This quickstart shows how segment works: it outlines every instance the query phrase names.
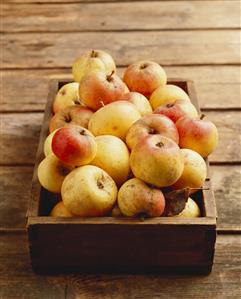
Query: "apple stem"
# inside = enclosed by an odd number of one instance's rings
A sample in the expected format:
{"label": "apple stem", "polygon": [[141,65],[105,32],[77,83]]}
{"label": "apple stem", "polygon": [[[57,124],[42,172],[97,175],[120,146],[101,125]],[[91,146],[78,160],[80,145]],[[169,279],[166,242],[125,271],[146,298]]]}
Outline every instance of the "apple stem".
{"label": "apple stem", "polygon": [[91,54],[92,59],[93,58],[97,57],[97,54],[94,49],[93,51],[92,49]]}
{"label": "apple stem", "polygon": [[81,135],[85,135],[86,134],[85,130],[81,130],[80,133]]}
{"label": "apple stem", "polygon": [[97,181],[97,185],[99,189],[103,189],[104,188],[104,184],[99,180]]}
{"label": "apple stem", "polygon": [[170,108],[174,106],[174,103],[170,103],[165,106],[168,108]]}
{"label": "apple stem", "polygon": [[109,76],[108,74],[106,78],[108,79],[106,80],[110,82],[112,79],[112,77],[115,71],[113,70]]}
{"label": "apple stem", "polygon": [[100,101],[101,106],[104,107],[105,105],[103,101]]}
{"label": "apple stem", "polygon": [[202,120],[206,115],[205,114],[201,114],[200,116],[200,120]]}

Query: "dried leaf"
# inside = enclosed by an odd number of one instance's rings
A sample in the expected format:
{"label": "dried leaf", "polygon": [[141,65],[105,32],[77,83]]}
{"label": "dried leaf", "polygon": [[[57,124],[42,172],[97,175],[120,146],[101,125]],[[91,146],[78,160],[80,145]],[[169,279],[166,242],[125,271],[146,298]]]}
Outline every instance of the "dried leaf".
{"label": "dried leaf", "polygon": [[164,194],[166,202],[165,210],[163,215],[166,216],[173,216],[177,215],[182,212],[185,207],[187,201],[189,196],[190,192],[189,188],[183,188],[185,189],[175,190]]}

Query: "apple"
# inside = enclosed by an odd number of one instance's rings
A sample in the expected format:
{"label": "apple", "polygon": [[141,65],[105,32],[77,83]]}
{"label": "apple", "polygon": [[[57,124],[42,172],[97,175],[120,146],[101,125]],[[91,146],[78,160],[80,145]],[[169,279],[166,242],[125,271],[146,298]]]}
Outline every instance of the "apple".
{"label": "apple", "polygon": [[58,159],[54,154],[50,154],[42,160],[38,167],[38,178],[41,185],[46,189],[51,192],[56,193],[60,193],[62,184],[67,174],[70,173],[73,168],[73,167],[70,166],[65,164]]}
{"label": "apple", "polygon": [[180,177],[183,171],[184,165],[183,157],[182,157],[179,146],[175,142],[169,138],[156,134],[158,135],[150,135],[141,139],[133,148],[130,157],[130,165],[134,176],[142,180],[147,183],[151,184],[157,187],[167,187],[173,185]]}
{"label": "apple", "polygon": [[105,105],[118,100],[121,99],[126,92],[126,86],[124,82],[113,72],[107,75],[104,71],[99,71],[94,73],[90,73],[83,78],[80,85],[79,90],[79,95],[85,105],[93,109],[93,110],[97,110]]}
{"label": "apple", "polygon": [[78,125],[87,128],[89,120],[93,113],[93,111],[86,107],[76,106],[69,106],[59,111],[52,117],[50,121],[49,128],[50,133],[59,128],[69,125]]}
{"label": "apple", "polygon": [[201,212],[197,204],[196,203],[193,199],[189,197],[187,202],[186,203],[184,210],[182,210],[182,212],[177,215],[173,216],[175,217],[186,218],[194,218],[199,217],[201,216]]}
{"label": "apple", "polygon": [[83,104],[80,99],[79,96],[79,83],[73,82],[71,83],[66,84],[60,88],[55,98],[53,105],[53,112],[55,113],[64,108],[75,105],[82,106],[83,106]]}
{"label": "apple", "polygon": [[163,105],[158,107],[154,112],[155,113],[164,115],[168,117],[169,117],[175,124],[177,120],[182,117],[187,116],[191,118],[196,118],[198,117],[198,113],[195,107],[191,102],[184,100],[176,100],[175,102]]}
{"label": "apple", "polygon": [[105,171],[98,167],[91,165],[84,165],[86,166],[79,167],[72,171],[65,179],[62,186],[61,193],[64,204],[66,207],[72,214],[80,216],[103,216],[111,211],[116,201],[117,195],[117,189],[116,185],[114,181]]}
{"label": "apple", "polygon": [[91,162],[91,164],[99,167],[106,171],[114,180],[117,185],[121,186],[128,178],[130,170],[129,161],[129,153],[128,149],[126,145],[122,140],[115,136],[109,135],[104,135],[100,136],[96,136],[95,140],[97,144],[97,153],[95,157]]}
{"label": "apple", "polygon": [[152,92],[160,86],[167,84],[167,77],[165,72],[163,68],[159,64],[152,61],[140,61],[129,66],[124,73],[123,81],[126,83],[130,91],[135,91],[140,93],[148,97]]}
{"label": "apple", "polygon": [[128,131],[126,138],[126,142],[129,148],[131,149],[144,137],[149,136],[155,134],[159,134],[169,138],[176,142],[178,144],[179,139],[178,132],[172,120],[165,116],[160,114],[152,114],[144,116],[142,118],[138,120],[132,125]]}
{"label": "apple", "polygon": [[188,95],[184,90],[179,87],[175,85],[169,84],[166,85],[158,87],[151,95],[150,98],[150,103],[153,109],[154,110],[158,108],[160,106],[167,104],[171,104],[175,102],[177,100],[185,100],[189,102],[190,102],[190,99]]}
{"label": "apple", "polygon": [[123,95],[121,99],[122,100],[130,101],[133,105],[134,104],[141,115],[142,116],[147,115],[152,113],[152,108],[150,104],[148,99],[143,95],[137,92],[128,92]]}
{"label": "apple", "polygon": [[123,216],[123,215],[120,210],[117,204],[113,207],[113,208],[111,212],[111,217],[119,217]]}
{"label": "apple", "polygon": [[98,50],[91,50],[93,51],[88,51],[83,54],[83,55],[76,59],[72,67],[72,71],[74,79],[76,82],[80,82],[85,75],[90,72],[103,71],[109,74],[113,71],[115,72],[116,68],[115,63],[111,55],[104,51]]}
{"label": "apple", "polygon": [[181,148],[186,148],[191,149],[199,153],[202,157],[206,157],[213,152],[217,145],[218,141],[218,132],[216,126],[210,121],[203,119],[204,115],[202,115],[200,119],[193,119],[186,117],[181,118],[176,122],[176,126],[178,130],[180,139],[179,140],[179,144]]}
{"label": "apple", "polygon": [[141,118],[141,115],[133,104],[127,101],[116,101],[105,106],[100,109],[94,113],[90,119],[89,123],[88,128],[95,136],[104,135],[113,135],[120,138],[120,139],[125,140],[126,135],[128,130],[134,122]]}
{"label": "apple", "polygon": [[164,211],[165,205],[165,199],[163,194],[161,190],[154,188],[150,187],[138,178],[134,178],[125,182],[121,187],[118,193],[118,205],[121,212],[123,214],[126,216],[133,216],[144,215],[150,217],[158,217],[162,215]]}
{"label": "apple", "polygon": [[53,208],[50,213],[50,216],[55,217],[73,217],[73,216],[67,209],[63,203],[63,201],[61,201],[57,203]]}
{"label": "apple", "polygon": [[172,187],[175,189],[192,188],[198,188],[202,187],[207,175],[207,169],[206,164],[204,160],[201,155],[194,151],[189,149],[180,149],[181,153],[184,159],[184,168],[181,177],[176,181]]}
{"label": "apple", "polygon": [[49,154],[53,154],[52,147],[52,140],[54,135],[58,130],[57,128],[56,130],[49,134],[45,140],[44,145],[44,152],[45,156],[48,156]]}
{"label": "apple", "polygon": [[52,151],[60,160],[69,165],[78,166],[84,165],[90,163],[94,158],[97,152],[97,145],[94,136],[86,129],[80,126],[68,126],[59,129],[54,135],[52,141]]}

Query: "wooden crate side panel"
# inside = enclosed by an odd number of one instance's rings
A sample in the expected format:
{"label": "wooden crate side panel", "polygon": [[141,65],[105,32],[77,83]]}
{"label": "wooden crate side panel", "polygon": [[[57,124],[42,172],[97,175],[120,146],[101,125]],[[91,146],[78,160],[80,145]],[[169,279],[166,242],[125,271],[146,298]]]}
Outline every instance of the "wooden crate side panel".
{"label": "wooden crate side panel", "polygon": [[163,268],[173,267],[182,268],[212,264],[215,236],[215,226],[209,226],[205,228],[201,226],[181,226],[177,227],[166,225],[146,225],[142,226],[136,225],[122,225],[118,226],[114,225],[86,225],[82,224],[81,226],[71,225],[33,225],[29,227],[30,251],[32,259],[32,263],[34,267],[59,268],[79,268],[80,271],[145,271],[159,271]]}

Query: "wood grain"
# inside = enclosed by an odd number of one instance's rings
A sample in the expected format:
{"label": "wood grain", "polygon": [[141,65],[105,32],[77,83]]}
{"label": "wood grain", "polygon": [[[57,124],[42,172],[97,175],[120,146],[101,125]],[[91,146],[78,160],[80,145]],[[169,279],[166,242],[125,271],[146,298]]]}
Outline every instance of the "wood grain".
{"label": "wood grain", "polygon": [[[240,74],[241,70],[241,66],[185,66],[166,66],[165,69],[169,78],[176,77],[191,79],[194,81],[199,101],[201,107],[206,109],[211,108],[241,108],[241,103],[240,99],[241,93],[241,79]],[[1,72],[0,90],[3,90],[0,94],[0,111],[43,111],[47,97],[49,84],[49,79],[72,78],[71,69],[47,69],[45,70],[7,70]],[[119,68],[118,72],[121,77],[125,68]]]}
{"label": "wood grain", "polygon": [[[7,113],[5,114],[0,114],[2,124],[0,140],[0,164],[4,165],[21,164],[30,164],[34,163],[38,141],[39,134],[42,122],[43,114],[41,113],[30,113],[26,114],[22,113]],[[217,125],[219,133],[220,139],[218,147],[214,153],[210,155],[210,161],[213,162],[241,162],[240,141],[240,123],[241,111],[221,111],[217,112],[207,111],[205,113],[208,119],[212,120]]]}
{"label": "wood grain", "polygon": [[[0,233],[0,257],[2,269],[0,273],[0,297],[5,299],[20,298],[30,298],[30,294],[32,299],[46,298],[50,299],[54,298],[58,299],[65,298],[71,299],[76,298],[87,299],[91,298],[95,299],[100,298],[106,299],[114,298],[118,299],[133,298],[153,298],[157,299],[166,298],[168,293],[169,298],[179,299],[181,294],[185,294],[185,298],[203,298],[208,295],[215,299],[226,298],[239,299],[241,292],[240,283],[241,237],[237,235],[218,235],[217,242],[215,260],[212,273],[208,276],[159,276],[151,275],[147,276],[139,275],[80,275],[50,276],[37,275],[32,272],[29,263],[26,235],[22,233],[16,233],[6,234]],[[66,298],[65,295],[65,287],[66,289]]]}
{"label": "wood grain", "polygon": [[240,28],[240,3],[227,1],[222,1],[210,2],[196,1],[192,3],[185,1],[153,2],[128,2],[126,3],[120,2],[101,4],[103,3],[92,3],[79,5],[74,3],[58,5],[49,3],[44,5],[36,4],[27,4],[18,6],[9,4],[3,4],[0,16],[2,19],[2,28],[3,32],[26,32],[30,31],[43,32],[52,32],[95,31],[130,30],[151,30],[174,29],[178,30],[182,29],[229,28]]}
{"label": "wood grain", "polygon": [[[211,296],[213,299],[228,298],[237,299],[241,296],[240,277],[240,265],[241,240],[241,236],[218,236],[216,247],[216,253],[214,265],[212,273],[208,276],[159,276],[151,275],[147,276],[139,275],[76,275],[68,276],[67,299],[82,298],[101,298],[106,299],[114,298],[118,299],[139,298],[153,298],[158,299],[167,298],[177,299],[181,298],[190,299],[199,299]],[[93,280],[95,283],[95,287],[93,287]]]}
{"label": "wood grain", "polygon": [[[30,194],[31,183],[33,170],[33,166],[17,167],[6,167],[0,166],[0,192],[1,196],[0,209],[0,228],[21,228],[25,227],[26,220],[25,217],[27,208],[27,204]],[[213,188],[215,195],[218,213],[218,230],[230,230],[241,231],[241,219],[240,221],[241,206],[240,197],[241,195],[239,186],[241,178],[241,171],[240,166],[218,166],[212,165],[211,168]],[[14,217],[9,216],[14,214]]]}
{"label": "wood grain", "polygon": [[30,265],[26,235],[23,233],[18,234],[14,233],[10,234],[0,233],[0,262],[1,266],[0,277],[0,298],[6,299],[21,298],[26,298],[37,299],[41,298],[56,299],[65,299],[65,278],[63,275],[55,276],[41,276],[33,273]]}
{"label": "wood grain", "polygon": [[214,31],[203,30],[199,31],[187,31],[137,32],[100,32],[97,34],[93,32],[85,33],[46,33],[42,34],[28,33],[10,34],[4,35],[0,42],[0,46],[4,48],[1,68],[28,68],[59,67],[70,67],[77,56],[81,53],[94,47],[109,51],[113,56],[116,61],[117,65],[126,65],[141,59],[152,59],[164,65],[234,64],[240,64],[240,32],[237,30],[216,30]]}

